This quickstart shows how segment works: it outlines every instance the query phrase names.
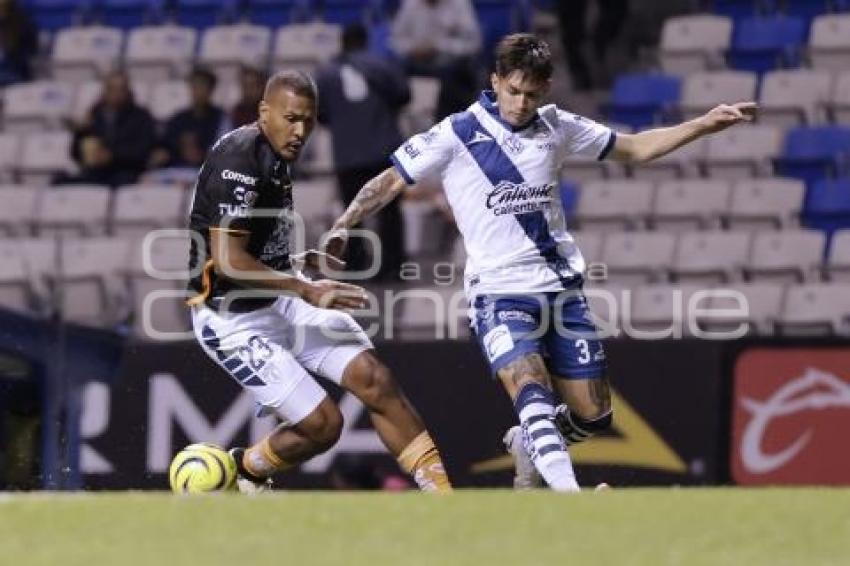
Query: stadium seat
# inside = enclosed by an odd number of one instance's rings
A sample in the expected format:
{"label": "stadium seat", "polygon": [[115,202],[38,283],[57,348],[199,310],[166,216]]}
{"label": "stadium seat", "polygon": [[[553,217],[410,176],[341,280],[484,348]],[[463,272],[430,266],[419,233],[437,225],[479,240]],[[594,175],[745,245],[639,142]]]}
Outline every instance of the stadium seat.
{"label": "stadium seat", "polygon": [[408,137],[426,130],[433,125],[440,88],[440,83],[438,79],[429,77],[410,77],[409,82],[411,93],[411,101],[402,111],[399,118],[400,129],[404,135]]}
{"label": "stadium seat", "polygon": [[838,8],[838,3],[842,0],[783,0],[782,8],[785,14],[802,19],[808,31],[814,18],[827,13],[830,9],[834,9]]}
{"label": "stadium seat", "polygon": [[704,14],[681,16],[667,19],[663,26],[660,47],[660,60],[663,71],[669,74],[684,76],[692,73],[722,66],[722,54],[729,48],[732,32],[732,20],[726,17]]}
{"label": "stadium seat", "polygon": [[779,127],[764,125],[740,125],[709,136],[705,142],[706,148],[703,160],[703,166],[708,177],[716,179],[738,179],[770,175],[772,171],[772,161],[780,152],[783,139],[783,132]]}
{"label": "stadium seat", "polygon": [[20,136],[13,133],[0,132],[0,182],[10,182],[14,181],[14,173],[19,163],[21,148],[21,141]]}
{"label": "stadium seat", "polygon": [[70,154],[72,139],[71,133],[64,131],[57,131],[55,132],[33,133],[26,135],[23,141],[20,164],[18,169],[21,182],[26,185],[41,186],[49,184],[58,173],[73,173],[76,169],[76,165],[71,158]]}
{"label": "stadium seat", "polygon": [[151,94],[150,103],[148,107],[153,117],[159,121],[166,121],[176,113],[188,107],[191,103],[189,88],[185,80],[172,80],[158,83],[154,86]]}
{"label": "stadium seat", "polygon": [[640,284],[659,282],[665,279],[673,260],[676,242],[676,238],[673,234],[642,232],[622,232],[609,234],[605,239],[601,262],[607,265],[609,281],[633,287]]}
{"label": "stadium seat", "polygon": [[324,0],[323,7],[322,21],[333,24],[343,26],[354,23],[361,23],[365,14],[367,2],[363,0]]}
{"label": "stadium seat", "polygon": [[48,32],[52,32],[81,22],[88,13],[90,3],[77,0],[28,0],[26,4],[38,28]]}
{"label": "stadium seat", "polygon": [[680,106],[684,118],[689,119],[700,115],[721,103],[729,103],[756,100],[757,77],[755,73],[740,71],[715,71],[696,73],[685,78]]}
{"label": "stadium seat", "polygon": [[709,137],[704,137],[691,142],[670,153],[648,163],[628,165],[632,178],[657,182],[688,178],[695,178],[700,176],[700,163],[704,159]]}
{"label": "stadium seat", "polygon": [[158,20],[163,17],[166,4],[169,0],[96,0],[97,20],[103,24],[127,30],[138,28],[151,21]]}
{"label": "stadium seat", "polygon": [[806,230],[785,230],[781,231],[761,232],[754,234],[750,259],[745,271],[749,279],[753,281],[784,283],[802,282],[812,278],[823,261],[826,238],[822,232]]}
{"label": "stadium seat", "polygon": [[600,232],[574,231],[569,230],[573,240],[578,247],[582,255],[585,260],[586,264],[599,263],[603,262],[603,256],[604,234]]}
{"label": "stadium seat", "polygon": [[51,235],[96,236],[104,234],[106,230],[111,191],[108,187],[93,185],[68,185],[64,186],[55,186],[43,189],[39,210],[37,216],[37,228],[42,237]]}
{"label": "stadium seat", "polygon": [[40,132],[47,130],[56,130],[64,128],[64,120],[70,116],[73,108],[75,92],[72,84],[64,82],[47,80],[41,80],[32,82],[15,84],[7,87],[4,94],[3,127],[4,131],[17,133]]}
{"label": "stadium seat", "polygon": [[85,239],[63,239],[60,248],[61,258],[60,263],[52,275],[52,284],[61,286],[62,312],[65,319],[77,323],[101,327],[111,326],[117,323],[127,299],[120,275],[126,268],[129,252],[128,242],[113,238],[87,238]]}
{"label": "stadium seat", "polygon": [[276,32],[272,56],[272,66],[275,71],[285,68],[302,70],[306,72],[312,72],[318,65],[331,59],[340,51],[341,26],[319,22],[306,24],[294,24],[282,27]]}
{"label": "stadium seat", "polygon": [[824,231],[828,233],[845,228],[850,228],[850,179],[843,179],[839,180],[824,180],[818,181],[808,187],[803,208],[803,222],[807,227]]}
{"label": "stadium seat", "polygon": [[643,227],[651,211],[653,195],[653,185],[646,181],[599,181],[588,183],[582,187],[579,199],[576,219],[581,230],[622,230]]}
{"label": "stadium seat", "polygon": [[[72,112],[72,117],[78,120],[83,120],[95,104],[99,101],[102,91],[102,81],[96,80],[86,81],[77,85]],[[151,84],[141,80],[133,80],[130,86],[134,101],[139,105],[147,107],[149,103],[150,97]]]}
{"label": "stadium seat", "polygon": [[744,232],[708,231],[682,234],[679,239],[672,266],[672,274],[676,280],[691,283],[707,284],[732,281],[740,278],[740,274],[748,259],[751,238],[749,234]]}
{"label": "stadium seat", "polygon": [[111,223],[111,233],[116,236],[127,238],[135,236],[140,241],[149,231],[160,228],[178,228],[186,224],[186,193],[178,186],[136,185],[121,186],[115,193]]}
{"label": "stadium seat", "polygon": [[711,3],[712,11],[717,14],[726,16],[735,20],[739,20],[751,17],[760,13],[769,13],[776,10],[778,2],[783,0],[713,0]]}
{"label": "stadium seat", "polygon": [[[738,283],[713,290],[709,305],[710,314],[700,318],[700,327],[709,332],[733,331],[743,324],[748,324],[748,334],[773,335],[775,331],[775,324],[781,312],[784,293],[784,286],[765,283]],[[732,297],[733,292],[741,293],[739,297]]]}
{"label": "stadium seat", "polygon": [[681,232],[702,229],[710,229],[719,227],[721,218],[729,210],[730,192],[730,185],[728,181],[718,180],[684,180],[662,182],[657,187],[651,222],[655,229]]}
{"label": "stadium seat", "polygon": [[145,240],[131,239],[130,262],[124,275],[131,295],[132,328],[135,336],[142,339],[157,339],[157,335],[152,335],[147,331],[152,328],[164,333],[181,333],[190,329],[189,311],[184,303],[188,296],[186,289],[186,281],[189,277],[188,269],[189,241],[184,237],[163,237],[149,240],[146,247]]}
{"label": "stadium seat", "polygon": [[563,163],[563,167],[561,171],[562,178],[567,182],[582,185],[590,182],[608,179],[619,179],[625,177],[625,166],[610,159],[599,160],[595,157],[577,154],[572,154],[565,157]]}
{"label": "stadium seat", "polygon": [[779,333],[783,335],[796,336],[846,335],[850,324],[850,284],[836,283],[815,283],[799,286],[793,286],[787,289],[782,311],[777,324]]}
{"label": "stadium seat", "polygon": [[828,105],[830,117],[831,121],[839,125],[850,126],[850,71],[846,71],[837,75]]}
{"label": "stadium seat", "polygon": [[783,67],[795,67],[799,65],[801,47],[805,41],[807,29],[806,22],[801,18],[781,16],[747,18],[736,22],[730,50],[727,57],[730,67],[740,70],[761,73]]}
{"label": "stadium seat", "polygon": [[176,20],[178,24],[201,30],[210,28],[222,23],[230,21],[236,17],[239,0],[174,0],[172,9]]}
{"label": "stadium seat", "polygon": [[[295,210],[305,224],[307,247],[315,247],[317,241],[331,226],[333,222],[342,211],[342,206],[339,200],[336,182],[336,178],[331,176],[318,176],[310,179],[300,180],[294,185],[293,193]],[[301,249],[297,242],[300,235],[296,229],[293,234],[293,239],[296,243],[294,249]]]}
{"label": "stadium seat", "polygon": [[727,218],[727,225],[732,230],[755,230],[769,228],[786,228],[798,225],[800,212],[802,208],[805,188],[801,181],[792,179],[770,178],[737,181],[733,186],[731,204]]}
{"label": "stadium seat", "polygon": [[824,277],[830,281],[843,282],[847,283],[850,282],[850,230],[843,230],[834,234],[832,239],[829,256],[825,265],[824,272]]}
{"label": "stadium seat", "polygon": [[197,33],[194,29],[170,25],[162,25],[136,28],[129,32],[125,57],[126,68],[131,80],[141,80],[154,83],[182,77],[188,73],[194,54]]}
{"label": "stadium seat", "polygon": [[809,48],[809,56],[813,67],[836,72],[844,71],[850,68],[850,13],[846,14],[830,14],[817,17],[812,24]]}
{"label": "stadium seat", "polygon": [[653,124],[662,122],[662,113],[678,101],[680,95],[681,81],[679,77],[657,74],[627,74],[618,76],[611,94],[611,99],[607,107],[609,117],[615,122],[627,125],[634,129],[640,129]]}
{"label": "stadium seat", "polygon": [[[624,296],[622,306],[622,326],[628,336],[639,339],[680,338],[691,334],[689,319],[689,305],[694,293],[707,290],[703,286],[689,284],[683,285],[658,284],[638,287],[632,291],[630,295]],[[706,308],[706,299],[698,304],[702,308]]]}
{"label": "stadium seat", "polygon": [[28,236],[31,231],[35,218],[40,192],[38,187],[19,185],[0,185],[0,202],[4,202],[4,206],[0,207],[0,231],[6,236]]}
{"label": "stadium seat", "polygon": [[115,66],[120,56],[123,44],[123,33],[120,29],[101,26],[89,26],[63,29],[57,35],[54,41],[51,59],[52,76],[59,81],[81,82],[99,77]]}
{"label": "stadium seat", "polygon": [[21,313],[26,313],[30,312],[31,299],[28,283],[29,279],[19,242],[8,240],[0,240],[0,310],[10,310]]}
{"label": "stadium seat", "polygon": [[763,79],[760,93],[758,119],[759,123],[772,124],[784,127],[821,123],[823,110],[829,101],[832,89],[832,75],[825,71],[802,69],[790,71],[775,71],[766,74]]}
{"label": "stadium seat", "polygon": [[199,62],[209,66],[222,83],[238,82],[240,69],[244,65],[264,69],[267,65],[270,47],[271,31],[266,27],[247,24],[237,24],[211,27],[204,32],[201,38],[198,58]]}
{"label": "stadium seat", "polygon": [[[275,28],[293,23],[293,11],[299,3],[299,0],[247,0],[246,14],[250,22],[259,25],[266,25]],[[308,8],[303,0],[300,0],[300,5],[306,5],[302,9]]]}
{"label": "stadium seat", "polygon": [[823,126],[821,127],[801,127],[790,130],[786,136],[782,155],[774,160],[776,172],[781,175],[799,178],[811,184],[818,180],[840,174],[846,162],[850,147],[850,127]]}

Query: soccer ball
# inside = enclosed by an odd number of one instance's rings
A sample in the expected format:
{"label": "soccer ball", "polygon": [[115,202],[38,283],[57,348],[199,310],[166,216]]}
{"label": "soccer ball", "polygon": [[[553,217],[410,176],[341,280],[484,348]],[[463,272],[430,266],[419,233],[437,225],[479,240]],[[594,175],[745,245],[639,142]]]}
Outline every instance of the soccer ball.
{"label": "soccer ball", "polygon": [[187,493],[192,494],[231,490],[235,488],[237,472],[236,463],[232,456],[219,446],[209,443],[196,443],[186,447],[177,454],[172,461],[169,470],[169,481],[171,489],[176,493]]}

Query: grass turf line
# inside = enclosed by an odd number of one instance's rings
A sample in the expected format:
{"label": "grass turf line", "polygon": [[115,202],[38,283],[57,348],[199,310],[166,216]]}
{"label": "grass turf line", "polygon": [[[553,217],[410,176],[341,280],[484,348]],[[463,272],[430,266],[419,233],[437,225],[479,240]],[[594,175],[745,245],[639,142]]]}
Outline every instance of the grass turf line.
{"label": "grass turf line", "polygon": [[81,566],[119,565],[123,566],[185,564],[208,566],[247,564],[314,565],[451,564],[490,565],[494,564],[659,565],[669,564],[696,565],[843,565],[850,564],[850,489],[771,489],[751,490],[733,489],[631,489],[567,496],[546,492],[462,491],[446,498],[408,494],[299,492],[249,498],[236,495],[178,497],[167,494],[131,493],[11,496],[0,499],[0,556],[3,564]]}

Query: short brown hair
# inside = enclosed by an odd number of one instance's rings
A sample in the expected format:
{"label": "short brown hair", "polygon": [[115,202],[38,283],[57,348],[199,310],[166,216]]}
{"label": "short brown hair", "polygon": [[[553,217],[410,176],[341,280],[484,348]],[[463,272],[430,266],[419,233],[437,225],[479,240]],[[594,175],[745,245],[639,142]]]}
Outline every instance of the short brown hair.
{"label": "short brown hair", "polygon": [[301,71],[291,70],[285,70],[274,74],[268,80],[265,87],[263,98],[266,100],[278,90],[284,88],[298,95],[317,101],[317,88],[314,81],[308,74]]}
{"label": "short brown hair", "polygon": [[535,81],[550,81],[553,71],[553,66],[550,48],[546,42],[532,34],[524,33],[519,33],[506,36],[498,44],[495,51],[495,72],[501,77],[506,77],[514,71],[519,71],[524,75]]}

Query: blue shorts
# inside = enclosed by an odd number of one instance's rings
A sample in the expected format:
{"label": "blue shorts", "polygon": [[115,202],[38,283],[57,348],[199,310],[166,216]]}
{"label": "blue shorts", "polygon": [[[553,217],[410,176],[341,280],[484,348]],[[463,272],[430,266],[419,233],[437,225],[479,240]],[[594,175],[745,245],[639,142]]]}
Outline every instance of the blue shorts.
{"label": "blue shorts", "polygon": [[473,302],[473,327],[479,344],[495,375],[501,369],[515,360],[530,353],[538,353],[543,356],[552,375],[560,378],[571,379],[602,378],[606,370],[605,352],[589,310],[586,298],[580,290],[524,295],[478,295]]}

